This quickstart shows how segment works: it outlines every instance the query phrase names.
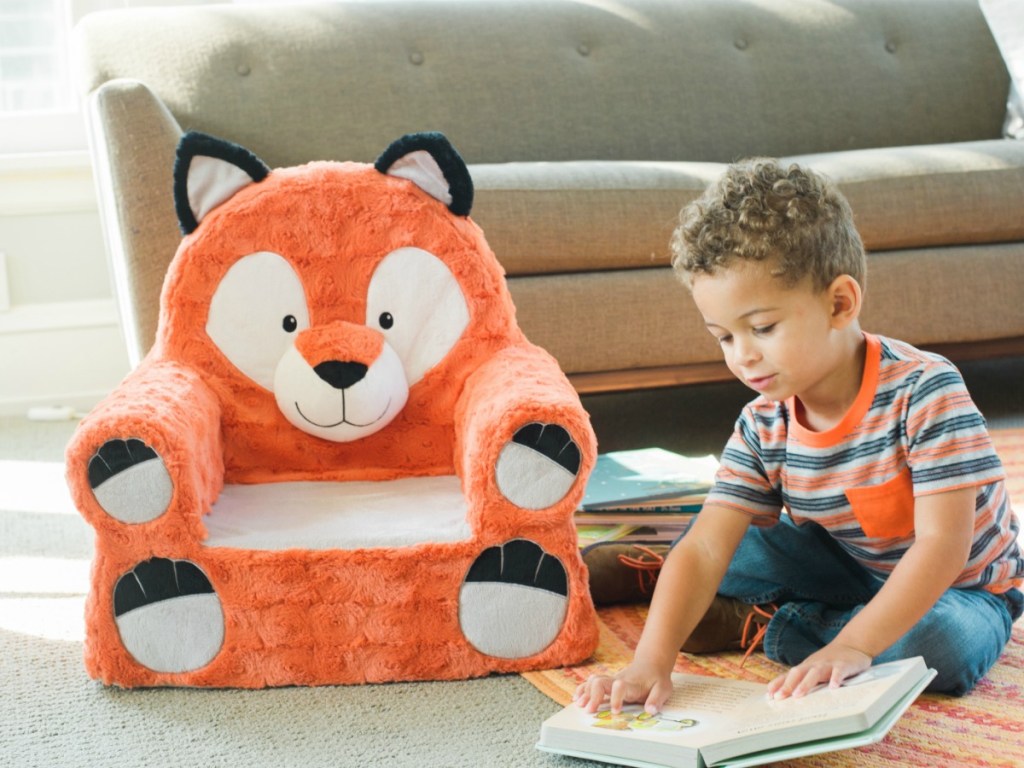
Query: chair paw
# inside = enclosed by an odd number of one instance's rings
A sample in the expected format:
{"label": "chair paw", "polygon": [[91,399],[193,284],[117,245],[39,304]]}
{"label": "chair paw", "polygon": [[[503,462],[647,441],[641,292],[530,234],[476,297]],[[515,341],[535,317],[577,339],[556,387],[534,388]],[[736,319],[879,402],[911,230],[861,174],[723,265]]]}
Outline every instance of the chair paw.
{"label": "chair paw", "polygon": [[88,479],[94,495],[103,510],[112,517],[122,522],[132,524],[148,522],[161,516],[169,506],[173,490],[173,484],[163,460],[155,450],[138,438],[112,439],[105,442],[91,458],[88,465]]}
{"label": "chair paw", "polygon": [[515,539],[482,551],[469,570],[461,589],[459,617],[462,631],[472,646],[486,655],[504,658],[522,658],[541,652],[557,637],[564,623],[568,602],[568,583],[566,571],[560,560],[548,554],[535,542],[524,539]]}
{"label": "chair paw", "polygon": [[114,593],[114,615],[122,642],[127,650],[137,662],[156,672],[179,673],[198,669],[209,663],[217,654],[223,644],[225,624],[221,603],[210,581],[198,566],[190,561],[155,558],[140,563],[117,581]]}
{"label": "chair paw", "polygon": [[566,495],[577,478],[581,462],[580,448],[565,428],[559,425],[534,422],[521,427],[501,451],[496,465],[496,477],[499,490],[507,499],[521,508],[538,510],[553,506]]}

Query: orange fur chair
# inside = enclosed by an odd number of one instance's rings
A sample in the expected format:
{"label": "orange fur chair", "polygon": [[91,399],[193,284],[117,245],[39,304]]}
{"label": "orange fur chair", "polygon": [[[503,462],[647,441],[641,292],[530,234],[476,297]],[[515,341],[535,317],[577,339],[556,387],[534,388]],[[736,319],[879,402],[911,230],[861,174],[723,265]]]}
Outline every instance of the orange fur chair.
{"label": "orange fur chair", "polygon": [[138,368],[82,422],[67,450],[68,478],[77,507],[97,533],[87,610],[86,666],[90,675],[110,685],[252,687],[461,678],[557,666],[584,660],[597,645],[596,623],[572,518],[597,452],[594,435],[579,399],[552,357],[527,341],[518,327],[501,268],[469,213],[474,188],[463,160],[441,134],[410,134],[393,143],[374,164],[322,162],[273,171],[241,146],[191,132],[181,138],[174,174],[175,203],[184,237],[164,282],[157,344]]}

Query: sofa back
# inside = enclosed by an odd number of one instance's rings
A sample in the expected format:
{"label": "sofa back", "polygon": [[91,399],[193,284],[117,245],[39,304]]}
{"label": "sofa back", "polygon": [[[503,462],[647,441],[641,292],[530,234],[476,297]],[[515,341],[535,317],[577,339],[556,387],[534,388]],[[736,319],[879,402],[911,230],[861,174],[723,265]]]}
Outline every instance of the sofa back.
{"label": "sofa back", "polygon": [[[722,172],[721,163],[754,153],[804,162],[833,178],[849,198],[866,247],[873,251],[866,327],[917,343],[944,340],[963,342],[1024,335],[1014,271],[1005,268],[1024,240],[1020,207],[1024,143],[1000,139],[1010,78],[975,0],[340,0],[318,4],[220,5],[111,11],[86,17],[76,35],[104,230],[130,359],[136,362],[152,345],[163,276],[181,238],[169,188],[175,149],[182,130],[197,129],[243,144],[276,168],[321,159],[372,161],[392,140],[409,131],[442,130],[468,161],[476,190],[472,212],[506,271],[520,327],[589,390],[651,386],[650,371],[669,371],[661,383],[727,375],[718,348],[669,268],[669,242],[680,208]],[[953,322],[939,297],[962,296]],[[916,285],[922,306],[907,301],[906,285]]]}
{"label": "sofa back", "polygon": [[692,160],[726,162],[754,153],[781,156],[873,147],[948,143],[999,137],[1010,79],[975,0],[486,0],[381,0],[373,2],[137,9],[96,14],[83,20],[78,38],[86,92],[118,77],[140,80],[159,96],[183,129],[197,129],[243,143],[275,167],[324,158],[371,161],[390,140],[412,130],[443,130],[470,163],[584,160]]}

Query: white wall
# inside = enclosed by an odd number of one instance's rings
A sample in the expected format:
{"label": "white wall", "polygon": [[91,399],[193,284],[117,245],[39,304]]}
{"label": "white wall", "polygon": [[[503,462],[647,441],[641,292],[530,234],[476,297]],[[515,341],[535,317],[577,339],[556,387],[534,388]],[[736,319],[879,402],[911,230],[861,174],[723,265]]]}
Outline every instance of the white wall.
{"label": "white wall", "polygon": [[85,411],[113,388],[129,370],[112,293],[88,156],[83,152],[44,155],[0,156],[0,295],[0,415],[24,413],[30,406],[61,404]]}

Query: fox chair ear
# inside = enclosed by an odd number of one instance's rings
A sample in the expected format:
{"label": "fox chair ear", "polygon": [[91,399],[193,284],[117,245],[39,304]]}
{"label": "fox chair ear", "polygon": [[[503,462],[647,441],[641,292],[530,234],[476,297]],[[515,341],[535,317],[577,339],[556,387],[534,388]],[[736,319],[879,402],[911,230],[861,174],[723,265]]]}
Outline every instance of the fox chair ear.
{"label": "fox chair ear", "polygon": [[193,232],[209,212],[249,184],[262,181],[271,171],[264,162],[242,146],[199,132],[186,132],[179,141],[174,168],[174,198],[177,215],[182,233],[187,235]]}
{"label": "fox chair ear", "polygon": [[446,205],[454,215],[469,216],[473,200],[473,185],[465,162],[443,134],[436,132],[424,132],[405,135],[392,143],[377,159],[374,167],[381,173],[410,180],[423,190]]}

